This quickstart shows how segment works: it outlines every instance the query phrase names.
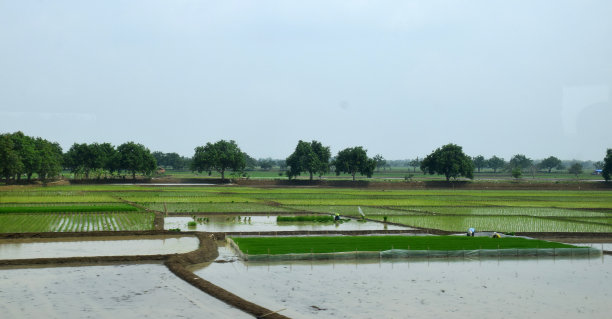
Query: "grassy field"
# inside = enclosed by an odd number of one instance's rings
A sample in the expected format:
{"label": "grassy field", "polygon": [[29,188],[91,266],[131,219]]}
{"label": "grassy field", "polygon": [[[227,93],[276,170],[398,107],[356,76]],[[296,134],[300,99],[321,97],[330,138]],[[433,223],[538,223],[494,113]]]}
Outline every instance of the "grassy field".
{"label": "grassy field", "polygon": [[[373,179],[391,180],[396,179],[402,180],[409,178],[412,180],[444,180],[445,176],[424,174],[419,169],[415,170],[407,167],[392,167],[384,170],[376,170],[373,175]],[[522,180],[540,180],[544,181],[559,180],[602,180],[601,175],[591,175],[592,170],[585,169],[583,173],[576,176],[565,171],[554,171],[550,173],[544,172],[536,172],[534,175],[529,172],[523,172]],[[249,170],[246,173],[249,178],[260,179],[286,179],[284,172],[276,168],[269,170]],[[169,170],[161,177],[186,178],[221,178],[220,174],[216,172],[212,172],[210,176],[206,173],[199,174],[187,171],[177,171]],[[492,179],[509,180],[514,179],[509,172],[505,172],[499,171],[495,173],[489,169],[483,169],[480,173],[475,171],[474,175],[476,180]],[[338,177],[333,171],[321,177],[328,180],[344,180],[353,178],[348,174],[340,174]],[[297,179],[309,179],[309,174],[303,174]],[[365,179],[365,177],[357,174],[356,179]],[[226,172],[226,178],[231,178],[231,174]],[[320,177],[316,176],[313,178],[317,179]]]}
{"label": "grassy field", "polygon": [[275,214],[297,212],[320,213],[358,216],[359,206],[368,218],[382,220],[387,216],[388,221],[417,227],[463,232],[469,227],[485,230],[509,232],[514,231],[547,232],[612,232],[612,191],[605,191],[471,190],[394,190],[300,187],[197,186],[193,187],[122,185],[68,185],[64,186],[0,186],[0,214],[24,214],[30,216],[41,214],[94,213],[139,213],[142,207],[166,213],[230,213],[245,214],[254,212]]}
{"label": "grassy field", "polygon": [[231,238],[239,247],[241,251],[253,255],[269,254],[273,255],[295,253],[321,253],[363,251],[381,251],[393,249],[428,250],[464,250],[487,249],[518,249],[541,248],[572,248],[576,246],[537,240],[532,240],[521,238],[501,238],[454,236],[335,236],[333,237],[251,237]]}

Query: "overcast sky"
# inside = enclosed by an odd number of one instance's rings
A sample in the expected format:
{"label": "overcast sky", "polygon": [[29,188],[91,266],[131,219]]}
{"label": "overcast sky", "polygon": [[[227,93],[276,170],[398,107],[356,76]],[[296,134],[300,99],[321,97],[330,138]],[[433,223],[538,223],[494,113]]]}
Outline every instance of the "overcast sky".
{"label": "overcast sky", "polygon": [[468,155],[501,156],[507,160],[518,152],[536,160],[552,155],[565,159],[602,160],[607,147],[612,149],[612,0],[527,1],[382,1],[271,1],[39,0],[0,0],[0,133],[19,131],[60,143],[65,151],[74,143],[110,142],[116,146],[129,140],[144,144],[152,151],[174,152],[191,157],[196,146],[222,139],[234,139],[243,150],[254,157],[287,158],[299,140],[318,140],[330,146],[333,154],[346,147],[363,146],[371,157],[378,153],[391,160],[421,157],[447,143],[461,144]]}

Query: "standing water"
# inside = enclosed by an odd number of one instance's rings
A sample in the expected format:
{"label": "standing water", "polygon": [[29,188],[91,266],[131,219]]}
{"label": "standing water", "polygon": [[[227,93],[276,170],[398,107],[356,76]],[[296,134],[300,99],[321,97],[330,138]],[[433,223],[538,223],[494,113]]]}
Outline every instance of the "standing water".
{"label": "standing water", "polygon": [[[570,259],[541,258],[462,260],[437,259],[415,261],[411,260],[325,261],[273,263],[236,261],[232,263],[213,263],[194,270],[196,274],[246,299],[271,309],[287,309],[280,313],[293,318],[430,318],[502,317],[507,318],[570,318],[574,317],[609,318],[610,310],[609,300],[612,295],[612,269],[610,255],[596,258]],[[221,248],[220,257],[229,260],[235,259],[226,248]]]}

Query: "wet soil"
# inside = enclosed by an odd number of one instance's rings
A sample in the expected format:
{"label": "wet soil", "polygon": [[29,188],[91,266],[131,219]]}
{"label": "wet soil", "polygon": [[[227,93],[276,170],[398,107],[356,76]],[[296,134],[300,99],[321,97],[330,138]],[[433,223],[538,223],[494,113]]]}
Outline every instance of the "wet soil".
{"label": "wet soil", "polygon": [[609,316],[609,297],[612,293],[612,289],[608,282],[612,279],[609,266],[610,257],[580,258],[565,259],[559,258],[533,258],[473,260],[403,260],[272,262],[244,262],[234,259],[220,248],[223,259],[228,263],[214,263],[204,264],[193,270],[198,275],[209,278],[213,282],[254,302],[273,309],[288,308],[282,313],[293,318],[456,318],[475,317],[530,318],[565,318],[574,317],[605,318]]}
{"label": "wet soil", "polygon": [[41,258],[10,260],[0,260],[0,266],[15,266],[20,265],[24,266],[43,265],[51,266],[84,264],[88,265],[114,262],[121,263],[152,261],[163,261],[170,271],[193,286],[230,305],[254,316],[276,319],[288,318],[269,309],[262,307],[237,296],[216,285],[211,283],[204,279],[197,276],[186,268],[190,265],[213,261],[218,255],[215,234],[196,232],[184,232],[180,233],[160,231],[148,231],[146,232],[108,232],[86,233],[36,233],[0,234],[0,239],[29,238],[59,238],[66,237],[71,238],[99,236],[109,236],[169,235],[180,236],[191,233],[200,240],[199,249],[188,253],[179,254],[137,256],[108,256],[86,257],[52,258]]}

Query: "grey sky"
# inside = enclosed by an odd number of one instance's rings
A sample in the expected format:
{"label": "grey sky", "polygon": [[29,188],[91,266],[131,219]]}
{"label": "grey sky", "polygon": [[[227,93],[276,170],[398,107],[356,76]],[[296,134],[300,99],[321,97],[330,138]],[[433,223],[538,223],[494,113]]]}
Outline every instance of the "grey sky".
{"label": "grey sky", "polygon": [[234,139],[242,149],[254,157],[287,158],[299,140],[318,140],[331,147],[333,154],[346,147],[363,145],[372,157],[378,152],[388,159],[420,158],[445,143],[457,143],[470,155],[499,156],[508,159],[519,152],[537,160],[552,155],[565,159],[601,160],[612,143],[610,124],[612,113],[612,1],[408,1],[149,1],[60,1],[0,0],[0,132],[21,132],[59,142],[66,151],[72,143],[110,142],[116,145],[132,140],[146,145],[149,149],[192,156],[194,147],[221,139]]}

